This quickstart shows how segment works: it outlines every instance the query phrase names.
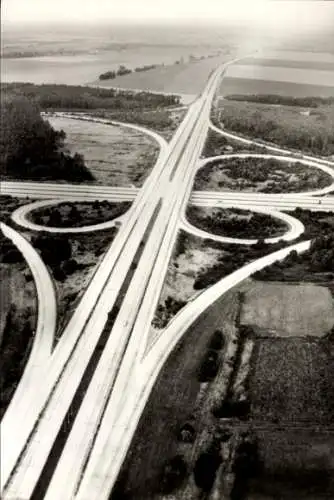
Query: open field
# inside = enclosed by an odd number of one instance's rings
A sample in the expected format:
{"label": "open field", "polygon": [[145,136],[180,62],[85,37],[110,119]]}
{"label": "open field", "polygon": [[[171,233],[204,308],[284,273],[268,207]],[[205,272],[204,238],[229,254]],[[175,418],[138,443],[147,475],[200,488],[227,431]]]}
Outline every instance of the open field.
{"label": "open field", "polygon": [[225,96],[232,94],[277,94],[289,96],[303,97],[314,96],[329,97],[334,95],[334,86],[327,86],[319,84],[315,84],[275,81],[261,79],[247,78],[238,78],[233,76],[224,78],[218,92],[218,95]]}
{"label": "open field", "polygon": [[65,146],[70,152],[83,154],[86,165],[100,184],[120,186],[136,185],[141,186],[154,164],[158,153],[158,148],[152,139],[138,132],[118,127],[63,118],[53,117],[48,120],[55,129],[64,130],[66,134]]}
{"label": "open field", "polygon": [[[325,57],[313,60],[306,58],[296,60],[287,58],[287,51],[281,55],[285,59],[276,58],[270,58],[270,56],[261,58],[262,57],[254,57],[246,58],[242,60],[242,67],[247,65],[252,66],[257,66],[266,67],[266,71],[268,71],[268,68],[272,66],[282,68],[286,68],[304,69],[316,71],[334,71],[334,57]],[[319,54],[321,55],[325,56],[325,54]]]}
{"label": "open field", "polygon": [[[266,50],[260,51],[258,55],[253,59],[256,61],[263,59],[267,60],[290,61],[295,63],[302,62],[306,64],[319,63],[334,63],[334,53],[327,50],[332,48],[328,45],[329,38],[324,37],[325,43],[323,47],[326,50],[321,50],[321,48],[315,48],[314,40],[310,41],[313,43],[313,51],[308,51],[305,47],[301,50],[295,50],[291,49],[291,47],[287,50]],[[321,36],[317,35],[318,42],[320,42],[320,37]]]}
{"label": "open field", "polygon": [[245,94],[278,94],[294,96],[334,96],[334,56],[328,53],[286,50],[274,51],[261,51],[254,56],[248,57],[229,67],[218,94],[225,95],[238,93]]}
{"label": "open field", "polygon": [[279,283],[264,283],[255,281],[250,289],[245,295],[241,316],[241,324],[251,324],[258,335],[269,335],[286,337],[293,336],[305,337],[310,336],[320,337],[330,331],[334,324],[334,300],[328,288],[311,284],[291,285]]}
{"label": "open field", "polygon": [[332,179],[330,175],[314,167],[310,167],[302,164],[302,162],[291,162],[282,160],[251,157],[241,158],[236,157],[210,162],[203,167],[199,169],[195,178],[193,190],[220,190],[231,191],[235,190],[244,192],[277,193],[300,192],[323,188],[331,184]]}
{"label": "open field", "polygon": [[[209,308],[191,327],[169,357],[154,387],[150,398],[137,428],[135,436],[123,467],[121,495],[125,493],[129,495],[114,498],[126,498],[136,500],[144,500],[166,498],[157,494],[161,485],[161,471],[164,463],[178,453],[185,453],[186,457],[191,457],[191,445],[186,445],[177,441],[177,435],[181,427],[191,416],[195,411],[203,412],[203,418],[197,422],[196,431],[200,434],[204,429],[204,435],[210,440],[205,432],[205,428],[212,418],[209,407],[202,407],[203,401],[212,384],[201,384],[198,380],[198,370],[213,332],[217,329],[223,329],[228,340],[228,332],[233,329],[239,306],[238,292],[235,290],[228,293]],[[206,447],[208,443],[202,442],[202,447]]]}
{"label": "open field", "polygon": [[334,386],[332,374],[334,366],[334,360],[327,345],[328,341],[306,338],[290,337],[292,338],[275,338],[259,339],[256,344],[253,362],[253,371],[249,382],[251,398],[251,418],[255,421],[272,422],[281,424],[312,425],[334,425]]}
{"label": "open field", "polygon": [[243,65],[242,60],[241,62],[231,66],[227,70],[226,77],[228,78],[251,79],[267,81],[302,84],[324,86],[334,89],[334,71],[326,70],[317,70],[307,67],[300,68],[279,66],[253,65]]}
{"label": "open field", "polygon": [[334,433],[324,429],[314,428],[310,429],[296,428],[279,429],[270,427],[266,429],[256,429],[260,457],[265,466],[264,473],[257,478],[251,481],[248,493],[244,500],[270,500],[274,499],[287,500],[295,499],[302,500],[328,500],[334,497],[334,483],[333,479],[334,463],[333,459],[334,453]]}
{"label": "open field", "polygon": [[29,219],[34,223],[47,226],[60,227],[79,227],[98,224],[112,220],[124,214],[131,206],[131,202],[125,202],[115,203],[106,201],[84,202],[63,202],[56,205],[37,209],[29,213]]}
{"label": "open field", "polygon": [[247,210],[214,208],[210,207],[201,207],[189,206],[186,213],[188,221],[193,225],[200,229],[216,235],[229,237],[242,238],[252,238],[257,239],[281,236],[288,230],[287,225],[280,220],[274,218],[269,215],[260,213],[252,212]]}

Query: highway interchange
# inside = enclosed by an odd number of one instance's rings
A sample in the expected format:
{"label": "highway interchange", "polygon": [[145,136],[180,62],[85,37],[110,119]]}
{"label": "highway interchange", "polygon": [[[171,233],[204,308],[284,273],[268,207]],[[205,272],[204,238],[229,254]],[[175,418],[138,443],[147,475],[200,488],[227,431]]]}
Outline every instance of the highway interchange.
{"label": "highway interchange", "polygon": [[[178,231],[182,228],[197,235],[231,243],[250,244],[257,241],[220,238],[195,228],[184,218],[188,202],[201,206],[237,207],[265,212],[285,220],[289,228],[283,238],[291,242],[303,232],[303,225],[292,217],[278,212],[298,207],[316,210],[334,211],[334,196],[325,196],[333,191],[333,184],[316,192],[278,195],[239,193],[190,192],[197,169],[213,159],[199,159],[210,125],[210,110],[216,89],[227,65],[212,73],[203,92],[190,107],[185,118],[169,144],[154,133],[150,133],[160,144],[160,155],[150,175],[141,189],[40,183],[2,182],[1,193],[46,200],[21,207],[12,215],[15,223],[29,229],[57,232],[95,231],[121,223],[117,236],[105,255],[56,347],[51,354],[52,339],[54,335],[56,308],[52,283],[45,266],[29,244],[15,231],[2,224],[2,230],[20,249],[31,267],[37,286],[39,302],[39,318],[32,354],[17,391],[2,421],[2,462],[1,466],[2,498],[6,500],[38,498],[48,499],[107,500],[114,484],[152,387],[167,357],[192,322],[215,300],[232,287],[256,271],[284,257],[293,249],[304,252],[310,245],[309,241],[296,244],[257,260],[226,277],[188,303],[156,338],[150,338],[150,327],[164,281]],[[107,199],[115,201],[133,200],[131,207],[118,221],[70,230],[33,225],[26,217],[30,210],[46,204],[79,199]],[[123,284],[130,275],[131,280],[100,355],[96,354],[110,312],[115,307]],[[70,408],[77,413],[63,448],[59,450],[58,436]],[[334,176],[330,161],[303,156],[304,163],[321,169]],[[78,409],[73,403],[82,389],[81,381],[89,378]],[[49,484],[43,485],[41,475],[53,468]],[[293,153],[283,150],[287,161],[300,161]],[[281,149],[271,145],[265,153],[271,157]],[[136,270],[130,271],[136,254],[139,258]],[[58,454],[55,464],[51,467],[50,454]],[[93,366],[88,377],[87,368],[94,360]]]}

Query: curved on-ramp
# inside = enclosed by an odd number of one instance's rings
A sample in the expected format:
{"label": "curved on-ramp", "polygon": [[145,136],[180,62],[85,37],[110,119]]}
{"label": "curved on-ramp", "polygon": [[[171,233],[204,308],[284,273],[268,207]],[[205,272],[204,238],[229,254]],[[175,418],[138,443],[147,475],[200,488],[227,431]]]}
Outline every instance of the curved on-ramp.
{"label": "curved on-ramp", "polygon": [[302,151],[296,152],[292,151],[287,148],[281,147],[277,145],[272,145],[268,143],[258,141],[254,139],[248,138],[241,136],[236,133],[224,130],[218,127],[211,121],[210,124],[210,128],[217,133],[223,136],[244,144],[249,145],[257,146],[266,150],[289,155],[293,154],[295,158],[300,159],[298,158],[308,161],[314,161],[326,165],[334,167],[334,161],[328,160],[324,158],[308,155],[303,154]]}
{"label": "curved on-ramp", "polygon": [[49,273],[44,263],[37,252],[27,240],[16,231],[5,224],[1,222],[0,226],[4,235],[9,238],[22,254],[30,269],[35,283],[37,293],[38,307],[37,324],[32,349],[25,369],[18,386],[3,418],[2,424],[6,420],[6,416],[14,411],[17,411],[23,394],[26,396],[28,391],[37,389],[40,382],[39,378],[43,370],[43,365],[46,359],[50,356],[55,335],[57,315],[57,306],[56,295],[54,285]]}
{"label": "curved on-ramp", "polygon": [[127,212],[120,216],[110,220],[101,223],[78,227],[55,227],[37,224],[29,220],[27,217],[31,211],[49,206],[54,206],[61,203],[87,201],[86,199],[74,198],[69,198],[67,199],[43,200],[34,202],[20,207],[12,213],[11,218],[17,224],[27,229],[40,232],[59,233],[84,233],[103,230],[118,226],[121,222],[125,220]]}
{"label": "curved on-ramp", "polygon": [[94,123],[99,123],[107,125],[118,126],[135,130],[149,136],[157,142],[160,147],[161,151],[165,151],[168,147],[168,142],[161,135],[154,131],[143,126],[135,124],[122,122],[121,121],[99,118],[93,117],[93,116],[82,113],[56,112],[51,113],[53,114],[43,113],[41,114],[46,118],[50,118],[55,117],[71,119],[76,120],[88,121]]}
{"label": "curved on-ramp", "polygon": [[[291,241],[299,237],[304,231],[304,225],[297,219],[287,214],[268,208],[260,208],[244,205],[241,210],[248,210],[254,212],[265,214],[282,221],[288,226],[288,230],[283,234],[279,236],[266,238],[264,239],[265,243],[271,244],[276,243],[282,240],[287,241]],[[261,237],[257,239],[236,238],[221,236],[201,229],[190,223],[188,219],[183,216],[180,227],[187,232],[199,237],[213,240],[218,242],[230,244],[251,245],[256,244]],[[229,209],[228,205],[224,205],[223,209]],[[230,206],[235,208],[237,204]]]}

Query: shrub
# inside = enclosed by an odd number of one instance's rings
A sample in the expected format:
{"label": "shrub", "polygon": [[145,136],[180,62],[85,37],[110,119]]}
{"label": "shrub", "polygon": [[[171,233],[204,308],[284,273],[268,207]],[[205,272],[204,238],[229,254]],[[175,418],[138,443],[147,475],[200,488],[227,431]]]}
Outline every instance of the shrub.
{"label": "shrub", "polygon": [[217,470],[221,464],[222,460],[218,452],[213,450],[211,450],[201,454],[197,460],[195,464],[194,471],[194,477],[196,485],[200,488],[205,491],[210,491],[214,483],[216,475]]}
{"label": "shrub", "polygon": [[171,459],[164,465],[163,470],[161,476],[161,491],[165,493],[170,493],[176,489],[181,485],[187,474],[187,466],[185,461],[182,455],[177,455]]}

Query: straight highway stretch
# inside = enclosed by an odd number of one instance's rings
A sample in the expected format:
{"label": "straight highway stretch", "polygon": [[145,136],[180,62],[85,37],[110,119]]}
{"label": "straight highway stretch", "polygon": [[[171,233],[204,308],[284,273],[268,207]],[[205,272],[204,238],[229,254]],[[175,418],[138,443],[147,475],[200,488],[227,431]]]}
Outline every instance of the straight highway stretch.
{"label": "straight highway stretch", "polygon": [[[144,244],[143,255],[124,300],[120,312],[96,370],[94,380],[99,379],[99,400],[94,408],[93,420],[99,424],[111,391],[113,397],[124,381],[120,376],[129,357],[127,353],[144,349],[141,344],[134,346],[137,336],[131,332],[141,310],[146,288],[151,283],[153,274],[147,262],[157,263],[159,255],[165,255],[167,245],[160,251],[161,242],[165,241],[165,234],[169,235],[168,250],[172,251],[173,243],[171,233],[175,234],[177,216],[182,204],[186,202],[185,195],[191,188],[187,182],[190,172],[195,166],[206,135],[211,99],[222,72],[221,68],[211,76],[206,91],[191,107],[184,121],[174,137],[167,154],[159,167],[154,169],[149,179],[131,207],[127,222],[119,233],[99,271],[103,270],[102,285],[100,280],[93,280],[54,352],[45,382],[34,400],[26,407],[22,418],[7,427],[11,435],[15,432],[15,451],[8,454],[9,446],[3,455],[6,459],[3,483],[3,499],[29,499],[34,492],[64,419],[74,397],[106,322],[108,312],[115,302],[140,243]],[[72,498],[73,488],[78,488],[77,480],[81,481],[82,468],[73,463],[77,461],[84,466],[77,453],[71,463],[75,470],[70,469],[70,463],[66,462],[68,467],[67,480],[61,480],[65,488],[72,488],[70,494],[59,492],[59,482],[56,488],[58,498]],[[90,419],[86,424],[81,451],[88,449],[96,430]],[[87,296],[89,313],[81,307]],[[107,498],[107,492],[102,493],[89,498]],[[145,244],[143,238],[148,227],[151,227]],[[167,255],[162,259],[166,268],[169,259]],[[88,390],[86,396],[90,398],[92,391]],[[80,410],[74,428],[82,411]],[[51,482],[50,491],[54,491]]]}

